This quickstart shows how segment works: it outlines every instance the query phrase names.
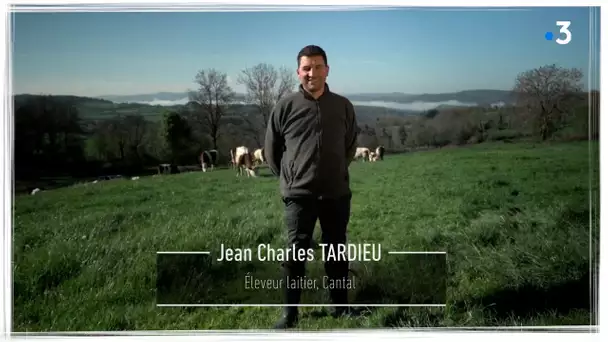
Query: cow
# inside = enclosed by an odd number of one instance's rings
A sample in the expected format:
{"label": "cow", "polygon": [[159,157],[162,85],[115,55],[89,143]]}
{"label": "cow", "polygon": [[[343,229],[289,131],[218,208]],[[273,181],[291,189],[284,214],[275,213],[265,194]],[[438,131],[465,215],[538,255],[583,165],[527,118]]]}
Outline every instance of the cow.
{"label": "cow", "polygon": [[254,152],[254,162],[258,165],[260,165],[264,163],[265,162],[264,155],[264,149],[262,148],[258,149],[257,148]]}
{"label": "cow", "polygon": [[[237,168],[237,156],[240,156],[244,154],[249,154],[251,155],[248,148],[244,146],[240,146],[238,147],[230,150],[230,162],[233,168]],[[252,155],[252,162],[254,160]]]}
{"label": "cow", "polygon": [[[248,177],[257,177],[257,171],[254,165],[254,157],[247,147],[243,146],[240,146],[235,149],[234,158],[234,163],[237,170],[237,176],[240,176],[243,172],[247,173]],[[232,156],[232,150],[231,153]]]}
{"label": "cow", "polygon": [[169,163],[158,164],[158,175],[165,174],[176,174],[180,173],[180,171],[177,165]]}
{"label": "cow", "polygon": [[230,154],[230,166],[232,169],[236,168],[235,150],[231,149],[229,150]]}
{"label": "cow", "polygon": [[376,162],[378,160],[378,156],[376,152],[372,151],[371,151],[369,155],[369,161],[372,162]]}
{"label": "cow", "polygon": [[355,160],[358,159],[362,158],[364,162],[366,159],[369,160],[370,152],[370,151],[368,148],[364,147],[357,147],[354,158]]}
{"label": "cow", "polygon": [[203,151],[200,157],[201,167],[202,165],[202,171],[205,172],[207,171],[207,168],[211,168],[211,170],[213,170],[217,164],[218,158],[218,151],[214,149],[211,150]]}
{"label": "cow", "polygon": [[382,161],[384,157],[385,152],[385,148],[381,145],[377,147],[375,152],[377,160],[381,160]]}

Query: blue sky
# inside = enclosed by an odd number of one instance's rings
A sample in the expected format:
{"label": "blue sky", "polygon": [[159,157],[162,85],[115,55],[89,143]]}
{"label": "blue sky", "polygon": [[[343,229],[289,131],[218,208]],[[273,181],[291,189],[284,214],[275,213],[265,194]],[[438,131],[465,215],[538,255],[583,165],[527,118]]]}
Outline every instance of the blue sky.
{"label": "blue sky", "polygon": [[[585,8],[539,8],[511,11],[460,10],[456,11],[413,10],[298,12],[82,13],[18,13],[14,15],[13,88],[15,93],[40,93],[86,95],[119,95],[185,91],[195,87],[193,80],[198,70],[212,67],[227,73],[234,89],[240,92],[244,89],[235,82],[241,69],[263,62],[296,69],[296,55],[303,46],[310,44],[320,45],[327,51],[330,68],[328,83],[332,89],[344,93],[381,92],[428,93],[450,92],[471,89],[510,89],[518,73],[547,64],[581,68],[587,77],[589,65],[589,10]],[[547,30],[559,34],[555,20],[570,20],[573,37],[568,46],[545,40]],[[599,47],[599,30],[596,39]]]}

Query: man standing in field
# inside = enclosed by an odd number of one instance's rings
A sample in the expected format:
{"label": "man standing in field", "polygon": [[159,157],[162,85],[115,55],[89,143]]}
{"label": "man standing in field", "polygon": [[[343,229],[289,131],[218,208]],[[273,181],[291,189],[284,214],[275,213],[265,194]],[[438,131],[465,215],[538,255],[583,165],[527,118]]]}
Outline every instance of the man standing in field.
{"label": "man standing in field", "polygon": [[[309,249],[317,218],[320,222],[323,243],[337,245],[346,243],[346,232],[349,219],[352,194],[350,188],[348,167],[354,156],[357,144],[358,128],[354,107],[348,99],[331,91],[326,83],[329,70],[326,53],[318,46],[310,45],[303,48],[297,56],[298,66],[297,73],[300,83],[299,90],[279,100],[269,118],[266,131],[264,151],[270,170],[280,178],[280,191],[284,202],[289,248]],[[285,288],[286,307],[283,315],[274,328],[280,329],[293,327],[298,321],[298,306],[291,306],[300,302],[301,289]],[[348,275],[348,261],[326,261],[324,266],[327,276],[332,279],[345,279]],[[285,280],[305,277],[305,262],[289,260],[283,264]],[[331,289],[330,294],[333,304],[348,304],[347,289]],[[337,316],[349,312],[346,306],[334,308],[332,315]]]}

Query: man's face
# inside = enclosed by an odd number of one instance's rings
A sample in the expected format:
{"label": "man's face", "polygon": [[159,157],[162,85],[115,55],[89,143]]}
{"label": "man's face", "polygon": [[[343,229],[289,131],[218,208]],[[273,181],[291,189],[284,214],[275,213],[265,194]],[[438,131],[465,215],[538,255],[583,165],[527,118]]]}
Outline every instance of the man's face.
{"label": "man's face", "polygon": [[322,56],[310,56],[312,57],[302,56],[300,60],[300,64],[297,71],[298,77],[304,88],[310,92],[316,92],[322,89],[326,81],[329,70],[329,66],[325,65],[324,61]]}

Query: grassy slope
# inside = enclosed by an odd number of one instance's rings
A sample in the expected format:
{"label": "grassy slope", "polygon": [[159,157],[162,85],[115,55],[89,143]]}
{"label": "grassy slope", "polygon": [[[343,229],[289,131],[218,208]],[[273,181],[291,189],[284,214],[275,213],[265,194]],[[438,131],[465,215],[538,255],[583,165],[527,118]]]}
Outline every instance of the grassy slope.
{"label": "grassy slope", "polygon": [[[349,236],[350,242],[380,242],[385,250],[447,250],[449,264],[448,307],[427,309],[374,309],[364,317],[349,319],[306,317],[299,326],[305,330],[345,327],[411,326],[588,324],[589,255],[589,194],[588,144],[584,142],[552,145],[510,144],[484,144],[468,148],[448,149],[392,156],[382,163],[357,163],[352,166],[353,207]],[[201,250],[225,242],[234,246],[263,241],[279,246],[284,241],[282,212],[275,178],[237,179],[230,171],[203,174],[199,172],[77,186],[16,198],[14,225],[15,284],[14,295],[14,331],[268,328],[278,316],[279,308],[155,308],[155,252],[159,250]],[[592,189],[600,190],[596,180]]]}

